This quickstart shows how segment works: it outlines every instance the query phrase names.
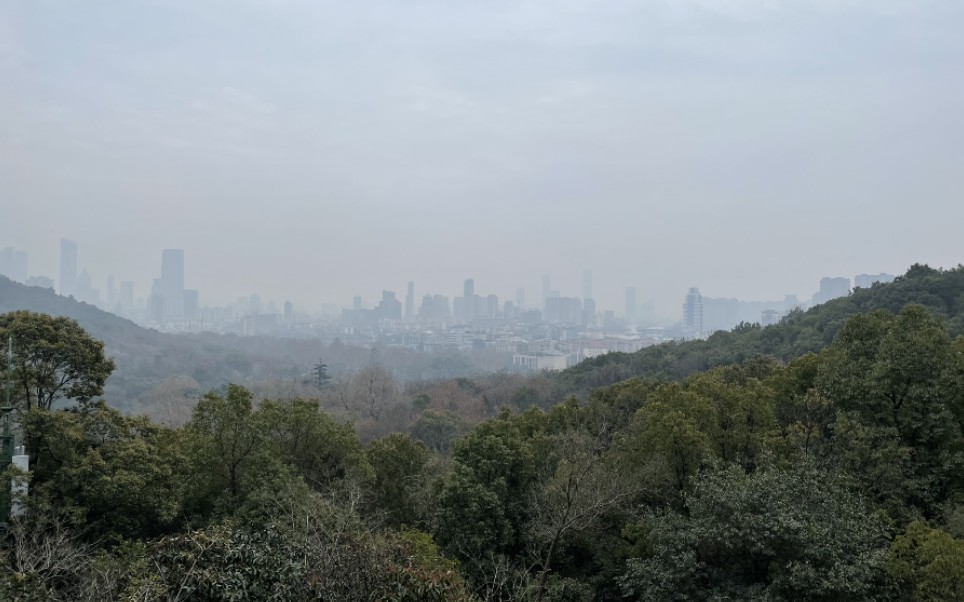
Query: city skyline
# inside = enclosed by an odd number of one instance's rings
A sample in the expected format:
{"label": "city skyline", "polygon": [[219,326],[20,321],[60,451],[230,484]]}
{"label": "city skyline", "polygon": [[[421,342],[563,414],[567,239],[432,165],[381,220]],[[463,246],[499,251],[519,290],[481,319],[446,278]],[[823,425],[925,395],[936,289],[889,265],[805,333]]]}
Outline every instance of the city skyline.
{"label": "city skyline", "polygon": [[106,289],[106,275],[136,282],[136,296],[147,294],[161,248],[183,248],[190,258],[185,284],[216,304],[256,292],[307,307],[344,303],[356,293],[373,302],[388,287],[404,298],[406,283],[453,296],[466,277],[507,299],[518,286],[539,300],[541,273],[549,272],[559,293],[578,298],[587,267],[598,307],[621,308],[626,287],[637,287],[639,301],[653,297],[658,313],[675,316],[684,292],[695,285],[707,296],[761,299],[811,295],[822,276],[904,272],[913,262],[948,268],[961,263],[958,224],[964,222],[960,149],[964,7],[955,2],[787,1],[610,3],[506,2],[332,3],[306,0],[148,3],[108,0],[99,12],[78,3],[5,3],[0,9],[0,198],[4,199],[0,241],[30,253],[31,271],[57,279],[58,237],[76,241],[95,288]]}
{"label": "city skyline", "polygon": [[[421,288],[419,281],[401,278],[391,283],[372,283],[364,289],[371,294],[355,292],[343,299],[324,301],[286,297],[267,290],[241,291],[223,298],[209,294],[205,283],[193,281],[193,286],[187,287],[185,280],[185,251],[181,249],[162,249],[155,254],[153,272],[141,278],[128,278],[123,275],[87,270],[82,246],[70,239],[61,238],[59,258],[68,260],[67,267],[58,263],[56,271],[59,277],[54,288],[61,294],[63,278],[73,270],[73,292],[68,289],[67,295],[74,294],[82,272],[88,276],[88,286],[101,296],[105,305],[120,301],[118,283],[126,287],[125,296],[149,305],[153,296],[159,293],[167,299],[167,303],[186,294],[191,295],[196,308],[200,292],[202,306],[229,306],[250,295],[266,296],[279,308],[288,300],[300,309],[316,312],[325,307],[349,308],[356,297],[360,297],[367,308],[376,307],[384,291],[388,290],[398,295],[405,316],[409,316],[405,307],[410,291],[413,295],[413,316],[417,311],[424,295],[442,295],[458,299],[456,293],[475,288],[474,278],[464,278],[460,287],[453,282],[436,289]],[[686,291],[679,292],[673,307],[661,308],[653,301],[658,295],[639,286],[623,286],[619,299],[610,299],[603,304],[595,297],[591,298],[597,311],[614,310],[618,316],[641,311],[647,306],[652,318],[670,324],[679,319],[677,308],[680,299],[686,298]],[[594,287],[593,271],[590,267],[573,270],[574,278],[561,278],[568,286],[561,290],[553,284],[555,275],[536,270],[528,280],[532,281],[538,274],[539,288],[538,305],[526,304],[527,308],[545,309],[544,294],[567,298],[581,298]],[[756,298],[738,292],[734,295],[711,294],[712,297],[747,301],[776,302],[786,296],[798,297],[807,302],[813,294],[815,302],[822,302],[840,293],[822,294],[822,281],[844,279],[855,286],[872,281],[868,279],[889,275],[885,273],[869,275],[865,270],[852,275],[824,276],[812,284],[810,293],[773,293],[766,297]],[[524,292],[522,297],[532,299],[534,286],[497,290],[500,302],[511,301],[518,304],[520,290]],[[47,276],[32,267],[29,271],[30,277]],[[180,315],[184,309],[166,310],[167,315]],[[10,252],[19,251],[32,258],[33,253],[13,247]],[[114,293],[108,293],[109,286],[114,286]],[[629,309],[631,292],[633,309]]]}
{"label": "city skyline", "polygon": [[[652,299],[637,303],[635,286],[626,287],[623,310],[598,306],[592,295],[592,269],[582,270],[582,297],[568,296],[553,288],[551,274],[541,274],[542,297],[540,306],[526,305],[524,289],[516,288],[514,299],[476,292],[474,278],[463,280],[462,295],[453,297],[431,291],[417,291],[415,281],[406,282],[404,305],[396,291],[382,288],[380,301],[368,307],[360,294],[352,295],[351,313],[345,313],[348,304],[326,304],[320,312],[308,308],[308,313],[348,319],[348,323],[367,323],[384,319],[407,324],[423,323],[474,324],[476,317],[489,321],[493,318],[507,319],[511,316],[528,321],[523,312],[538,310],[541,321],[547,324],[581,324],[592,329],[619,317],[627,325],[674,325],[680,316],[656,313]],[[134,282],[126,280],[117,281],[113,274],[107,275],[105,293],[93,287],[91,275],[85,268],[79,276],[79,247],[75,241],[60,239],[60,280],[56,285],[51,278],[28,273],[28,253],[11,247],[0,249],[0,273],[29,285],[56,288],[58,293],[91,303],[118,314],[156,325],[194,323],[196,328],[216,315],[223,321],[237,315],[273,314],[283,316],[285,323],[293,323],[296,308],[290,299],[279,300],[269,297],[265,304],[258,292],[240,296],[222,305],[202,303],[200,290],[184,288],[185,256],[183,249],[165,249],[161,251],[160,276],[153,279],[149,296],[134,299]],[[847,294],[854,287],[868,288],[877,282],[890,283],[896,276],[886,273],[872,274],[862,273],[852,277],[822,277],[812,298],[801,301],[796,294],[786,294],[783,299],[751,300],[736,297],[702,298],[697,287],[690,287],[684,303],[681,323],[683,339],[704,338],[717,330],[727,330],[742,322],[776,323],[791,310],[825,302]],[[693,302],[694,294],[703,301]]]}

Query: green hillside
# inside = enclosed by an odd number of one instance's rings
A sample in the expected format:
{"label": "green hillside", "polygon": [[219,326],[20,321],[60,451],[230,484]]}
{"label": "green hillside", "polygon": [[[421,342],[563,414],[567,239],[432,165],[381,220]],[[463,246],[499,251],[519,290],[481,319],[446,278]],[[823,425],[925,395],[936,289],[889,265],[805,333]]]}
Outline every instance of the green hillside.
{"label": "green hillside", "polygon": [[857,289],[848,296],[789,315],[779,324],[763,328],[757,324],[744,324],[728,332],[717,332],[706,340],[668,343],[646,348],[634,353],[613,353],[588,360],[562,372],[557,378],[560,389],[584,394],[595,388],[606,386],[634,377],[677,380],[700,371],[741,362],[758,355],[767,355],[786,361],[806,353],[819,351],[829,346],[839,330],[849,317],[879,309],[897,313],[910,302],[922,305],[935,315],[943,317],[951,337],[964,334],[964,266],[948,270],[934,269],[924,265],[916,264],[890,284],[878,284],[868,289]]}

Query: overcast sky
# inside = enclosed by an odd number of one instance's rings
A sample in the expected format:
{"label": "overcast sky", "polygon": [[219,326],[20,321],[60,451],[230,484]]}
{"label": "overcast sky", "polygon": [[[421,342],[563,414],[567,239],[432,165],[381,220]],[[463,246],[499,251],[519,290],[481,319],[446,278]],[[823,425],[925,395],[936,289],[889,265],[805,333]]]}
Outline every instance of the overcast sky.
{"label": "overcast sky", "polygon": [[510,298],[519,285],[537,302],[544,271],[563,295],[579,296],[582,270],[592,268],[600,306],[621,309],[624,286],[633,285],[665,315],[677,317],[688,286],[699,286],[704,295],[774,300],[789,292],[809,298],[821,276],[903,271],[915,261],[951,268],[964,260],[964,4],[958,0],[373,0],[60,0],[5,0],[0,8],[0,243],[30,252],[30,272],[57,276],[60,236],[78,241],[81,261],[102,288],[108,273],[135,281],[135,295],[146,296],[163,248],[185,249],[187,286],[200,289],[203,303],[220,303],[253,292],[310,310],[361,293],[369,305],[384,287],[404,295],[406,281],[415,280],[417,293],[460,294],[462,279],[473,276],[477,291]]}

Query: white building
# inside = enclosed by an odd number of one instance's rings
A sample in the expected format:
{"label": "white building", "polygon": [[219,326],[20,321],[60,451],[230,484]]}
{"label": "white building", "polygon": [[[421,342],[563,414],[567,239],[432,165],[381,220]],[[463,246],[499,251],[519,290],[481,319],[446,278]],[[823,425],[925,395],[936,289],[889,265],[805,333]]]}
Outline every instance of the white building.
{"label": "white building", "polygon": [[525,354],[515,354],[513,357],[513,366],[519,367],[535,371],[552,370],[565,370],[568,366],[568,355],[560,352],[534,352]]}

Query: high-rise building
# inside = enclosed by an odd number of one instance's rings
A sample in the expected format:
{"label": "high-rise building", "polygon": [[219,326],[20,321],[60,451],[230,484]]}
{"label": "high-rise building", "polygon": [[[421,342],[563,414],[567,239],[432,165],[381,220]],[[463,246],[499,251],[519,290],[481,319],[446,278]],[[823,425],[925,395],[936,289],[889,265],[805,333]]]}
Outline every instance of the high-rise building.
{"label": "high-rise building", "polygon": [[699,339],[703,338],[703,308],[702,297],[697,287],[694,287],[689,289],[686,299],[683,305],[683,338],[686,340]]}
{"label": "high-rise building", "polygon": [[554,324],[564,324],[573,325],[582,324],[583,320],[583,305],[581,299],[573,297],[557,297],[547,297],[544,318],[546,322]]}
{"label": "high-rise building", "polygon": [[472,321],[476,315],[476,306],[474,288],[474,279],[470,278],[464,281],[463,294],[463,302],[462,304],[464,319],[467,324]]}
{"label": "high-rise building", "polygon": [[521,310],[525,308],[525,288],[517,288],[515,296],[515,305],[516,309]]}
{"label": "high-rise building", "polygon": [[624,316],[626,321],[630,323],[635,322],[637,316],[636,299],[636,287],[627,287],[625,290],[625,299]]}
{"label": "high-rise building", "polygon": [[592,271],[589,269],[585,269],[583,275],[583,286],[582,297],[584,300],[593,298],[592,289]]}
{"label": "high-rise building", "polygon": [[405,306],[405,321],[410,322],[414,321],[415,313],[415,303],[414,282],[409,281],[407,287],[407,292]]}
{"label": "high-rise building", "polygon": [[401,304],[396,298],[395,292],[391,291],[383,290],[382,299],[375,311],[378,318],[390,320],[401,320],[402,316],[402,308]]}
{"label": "high-rise building", "polygon": [[184,311],[184,252],[180,249],[164,249],[162,255],[161,276],[159,280],[160,288],[157,292],[163,296],[166,317],[183,317]]}
{"label": "high-rise building", "polygon": [[820,290],[812,296],[812,303],[815,305],[824,303],[833,299],[848,296],[850,289],[850,282],[849,278],[843,277],[825,277],[820,280]]}
{"label": "high-rise building", "polygon": [[451,314],[449,298],[442,295],[424,295],[418,314],[419,319],[424,321],[445,320],[449,318]]}
{"label": "high-rise building", "polygon": [[131,316],[133,311],[134,298],[133,293],[133,281],[122,281],[120,284],[120,288],[118,298],[118,303],[124,315]]}
{"label": "high-rise building", "polygon": [[787,312],[773,309],[767,309],[762,312],[760,323],[763,326],[769,326],[779,324],[782,319],[787,315]]}
{"label": "high-rise building", "polygon": [[499,313],[499,300],[497,295],[491,294],[485,298],[484,310],[484,314],[489,317],[496,317]]}
{"label": "high-rise building", "polygon": [[107,283],[107,298],[106,300],[109,311],[113,311],[116,305],[117,301],[117,291],[115,283],[115,279],[113,275],[109,275]]}
{"label": "high-rise building", "polygon": [[194,321],[199,318],[199,291],[192,289],[186,289],[183,291],[182,310],[182,317],[187,320]]}
{"label": "high-rise building", "polygon": [[0,273],[14,281],[22,283],[26,283],[28,278],[27,262],[28,258],[27,253],[7,246],[0,254]]}
{"label": "high-rise building", "polygon": [[594,299],[590,298],[583,299],[582,324],[584,326],[591,326],[595,324],[596,318],[596,305]]}
{"label": "high-rise building", "polygon": [[99,290],[93,288],[92,279],[87,271],[83,270],[77,279],[76,288],[74,294],[77,300],[97,306],[100,302],[100,297]]}
{"label": "high-rise building", "polygon": [[546,304],[546,300],[552,295],[551,286],[551,281],[550,274],[544,273],[542,277],[542,301],[543,309],[545,309]]}
{"label": "high-rise building", "polygon": [[78,251],[77,244],[73,241],[65,239],[61,239],[60,254],[60,287],[59,294],[63,296],[71,296],[76,294],[78,273]]}

